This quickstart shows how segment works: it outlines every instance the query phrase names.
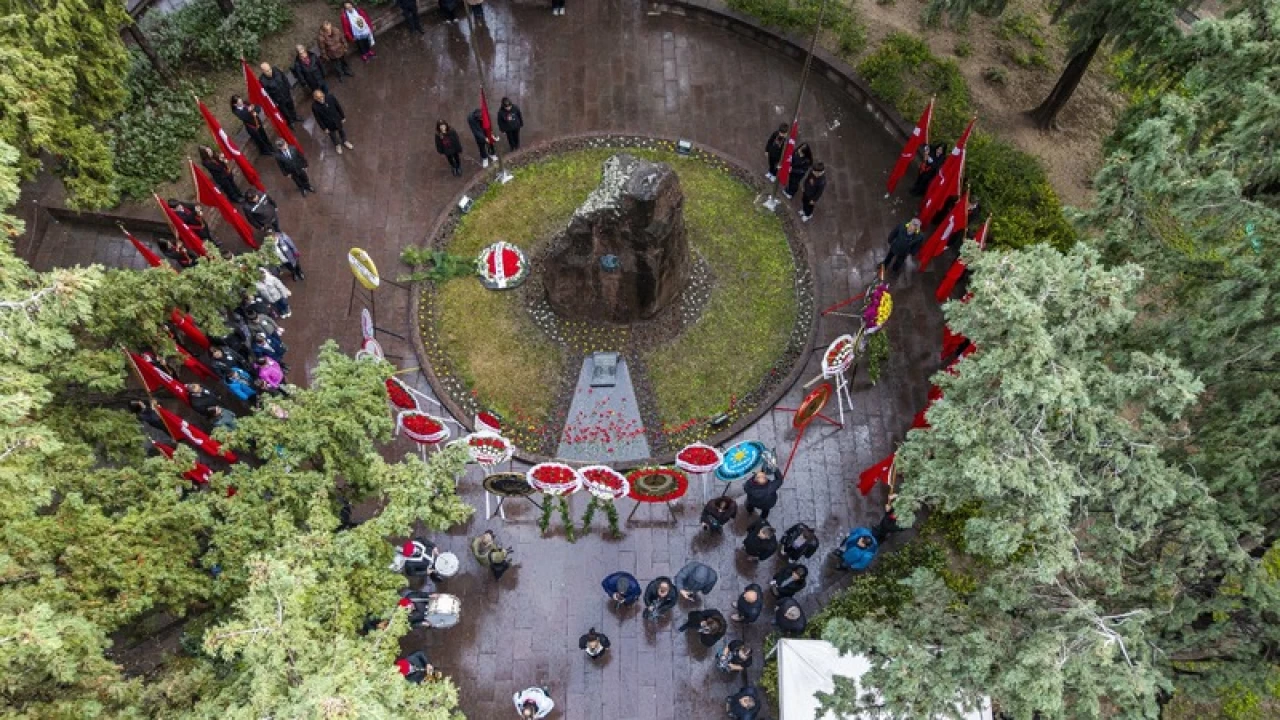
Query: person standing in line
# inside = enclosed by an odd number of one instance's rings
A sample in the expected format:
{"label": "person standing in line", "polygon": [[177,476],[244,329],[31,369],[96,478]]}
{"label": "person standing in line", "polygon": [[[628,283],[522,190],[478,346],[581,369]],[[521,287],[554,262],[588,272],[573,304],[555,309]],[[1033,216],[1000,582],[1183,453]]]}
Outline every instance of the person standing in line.
{"label": "person standing in line", "polygon": [[810,527],[803,523],[797,523],[786,530],[782,536],[781,545],[781,551],[789,561],[794,562],[812,557],[819,547],[819,542],[816,534]]}
{"label": "person standing in line", "polygon": [[219,404],[220,400],[217,395],[199,383],[190,383],[185,386],[188,392],[188,402],[192,409],[204,416],[210,416],[211,410]]}
{"label": "person standing in line", "polygon": [[199,154],[202,165],[213,181],[232,203],[239,203],[243,198],[242,193],[235,181],[230,161],[224,156],[207,146],[199,146]]}
{"label": "person standing in line", "polygon": [[521,718],[525,720],[539,720],[549,715],[555,706],[549,695],[549,688],[544,687],[532,687],[514,694],[513,701]]}
{"label": "person standing in line", "polygon": [[776,181],[780,162],[786,146],[788,137],[788,128],[787,124],[781,124],[775,132],[771,134],[767,141],[765,150],[769,168],[765,176],[771,183]]}
{"label": "person standing in line", "polygon": [[311,52],[304,46],[300,44],[295,46],[295,58],[291,67],[291,71],[299,83],[309,91],[320,90],[328,94],[329,90],[325,81],[325,74],[322,62],[316,54]]}
{"label": "person standing in line", "polygon": [[318,126],[325,130],[328,134],[335,147],[337,154],[342,155],[344,147],[348,149],[354,149],[353,144],[347,140],[345,129],[345,114],[342,107],[336,97],[331,93],[327,94],[320,90],[314,90],[313,95],[313,101],[312,110]]}
{"label": "person standing in line", "polygon": [[510,151],[518,150],[520,143],[520,131],[523,126],[523,120],[521,110],[507,97],[502,97],[498,114],[498,124],[500,131],[506,135]]}
{"label": "person standing in line", "polygon": [[778,546],[774,528],[764,518],[756,520],[748,529],[748,533],[743,544],[744,549],[752,562],[759,562],[766,560],[774,555],[777,550]]}
{"label": "person standing in line", "polygon": [[262,278],[256,282],[256,286],[262,298],[272,305],[274,310],[280,318],[286,319],[292,315],[288,299],[292,293],[283,282],[266,267],[260,268]]}
{"label": "person standing in line", "polygon": [[261,230],[269,228],[274,231],[279,231],[279,222],[276,202],[266,194],[250,189],[245,192],[243,201],[240,206],[244,215],[256,229]]}
{"label": "person standing in line", "polygon": [[733,720],[757,720],[763,701],[757,688],[748,683],[736,693],[727,697],[726,702],[727,716]]}
{"label": "person standing in line", "polygon": [[603,655],[611,646],[609,638],[592,627],[588,632],[580,637],[578,643],[579,649],[583,650],[591,659],[597,659]]}
{"label": "person standing in line", "polygon": [[446,157],[450,166],[452,174],[456,176],[462,176],[460,156],[462,149],[459,137],[455,130],[443,121],[438,121],[436,125],[435,144],[438,153]]}
{"label": "person standing in line", "polygon": [[738,509],[736,501],[726,496],[721,496],[708,501],[701,514],[700,521],[704,531],[718,532],[736,517]]}
{"label": "person standing in line", "polygon": [[261,153],[265,155],[272,153],[272,146],[264,126],[261,110],[258,106],[247,103],[239,95],[232,95],[230,99],[231,110],[242,122],[246,131],[251,137]]}
{"label": "person standing in line", "polygon": [[708,566],[696,561],[689,561],[677,574],[675,578],[675,584],[681,597],[688,601],[697,601],[700,596],[708,594],[714,587],[718,579],[716,571]]}
{"label": "person standing in line", "polygon": [[791,164],[784,194],[789,199],[793,198],[813,164],[813,157],[811,147],[805,142],[798,145],[792,156]]}
{"label": "person standing in line", "polygon": [[157,238],[156,243],[158,248],[165,257],[178,263],[180,267],[184,269],[196,265],[196,258],[183,246],[164,238]]}
{"label": "person standing in line", "polygon": [[947,156],[948,147],[945,142],[938,142],[924,146],[922,159],[919,168],[919,173],[911,189],[911,193],[916,196],[924,195],[929,185],[940,170],[944,160]]}
{"label": "person standing in line", "polygon": [[485,0],[465,0],[471,11],[475,23],[479,26],[486,26],[486,22],[484,8],[484,4]]}
{"label": "person standing in line", "polygon": [[446,24],[455,24],[460,20],[457,16],[457,11],[460,4],[460,0],[438,0],[438,6],[441,13],[444,17]]}
{"label": "person standing in line", "polygon": [[231,431],[235,430],[237,426],[237,416],[229,410],[220,406],[215,406],[210,409],[209,416],[211,419],[211,425],[214,430],[225,428]]}
{"label": "person standing in line", "polygon": [[723,672],[730,673],[743,673],[752,665],[753,658],[751,649],[742,639],[735,639],[722,646],[716,656],[717,668]]}
{"label": "person standing in line", "polygon": [[746,496],[746,510],[749,515],[759,510],[762,519],[766,519],[778,500],[778,491],[783,482],[781,472],[775,467],[761,469],[755,472],[751,479],[744,483],[744,492]]}
{"label": "person standing in line", "polygon": [[802,206],[800,213],[801,221],[807,223],[812,217],[817,202],[825,191],[826,181],[824,163],[819,162],[814,165],[810,173],[803,183]]}
{"label": "person standing in line", "polygon": [[837,557],[841,568],[857,571],[863,571],[869,566],[876,556],[878,549],[878,544],[870,528],[860,527],[852,530],[837,550],[832,553]]}
{"label": "person standing in line", "polygon": [[204,219],[202,210],[196,205],[182,202],[175,199],[169,199],[168,204],[176,216],[202,240],[217,245]]}
{"label": "person standing in line", "polygon": [[771,581],[771,589],[777,597],[791,597],[802,591],[806,586],[808,571],[806,565],[795,563],[791,563],[774,575]]}
{"label": "person standing in line", "polygon": [[489,568],[495,580],[499,580],[504,573],[512,567],[509,558],[512,551],[510,548],[504,549],[499,546],[492,531],[487,530],[472,540],[471,546],[473,555],[479,564]]}
{"label": "person standing in line", "polygon": [[257,359],[256,364],[257,377],[262,384],[261,389],[270,392],[277,391],[285,380],[285,373],[279,362],[272,358],[263,356]]}
{"label": "person standing in line", "polygon": [[276,105],[290,126],[299,121],[293,99],[292,88],[286,75],[267,62],[261,62],[259,80],[265,92]]}
{"label": "person standing in line", "polygon": [[279,231],[272,231],[267,233],[264,239],[271,244],[280,260],[279,270],[287,270],[294,281],[304,280],[305,276],[300,265],[300,252],[291,237]]}
{"label": "person standing in line", "polygon": [[401,11],[405,22],[409,29],[421,35],[426,34],[419,17],[419,10],[417,0],[396,0],[397,5]]}
{"label": "person standing in line", "polygon": [[552,0],[552,7],[553,15],[561,15],[561,16],[565,14],[565,0]]}
{"label": "person standing in line", "polygon": [[671,579],[664,575],[650,582],[646,588],[644,594],[645,609],[643,617],[648,620],[654,620],[663,615],[677,604],[677,595],[675,587]]}
{"label": "person standing in line", "polygon": [[746,587],[735,602],[735,612],[730,615],[730,619],[736,622],[747,624],[754,623],[759,617],[762,611],[764,602],[762,589],[760,585],[753,583]]}
{"label": "person standing in line", "polygon": [[349,45],[346,38],[331,22],[326,20],[322,24],[317,36],[317,45],[323,58],[329,62],[330,71],[341,84],[343,76],[354,77],[346,58],[349,51]]}
{"label": "person standing in line", "polygon": [[726,629],[726,624],[722,614],[717,610],[712,609],[708,610],[696,610],[690,612],[686,621],[681,626],[677,628],[677,632],[685,632],[690,629],[695,629],[699,640],[704,647],[714,647],[724,636]]}
{"label": "person standing in line", "polygon": [[638,580],[629,573],[619,571],[608,575],[602,582],[602,587],[611,600],[621,607],[630,606],[638,600],[641,593]]}
{"label": "person standing in line", "polygon": [[350,2],[344,2],[342,10],[342,21],[344,34],[347,40],[355,43],[363,61],[367,62],[377,54],[373,49],[375,42],[371,21],[365,11],[357,8]]}
{"label": "person standing in line", "polygon": [[308,192],[316,192],[310,183],[307,171],[309,164],[305,157],[294,149],[283,139],[277,139],[275,158],[282,173],[293,180],[304,198]]}
{"label": "person standing in line", "polygon": [[481,108],[477,108],[467,118],[468,126],[472,133],[482,160],[482,167],[488,168],[490,159],[497,159],[496,152],[492,144],[490,143],[483,125]]}
{"label": "person standing in line", "polygon": [[895,274],[899,272],[907,257],[913,255],[924,242],[924,236],[922,232],[922,222],[917,218],[913,218],[905,224],[897,226],[891,233],[888,239],[889,248],[887,253],[880,265]]}
{"label": "person standing in line", "polygon": [[885,512],[881,519],[872,530],[873,536],[878,543],[882,543],[889,535],[895,532],[901,532],[903,529],[899,524],[893,507],[897,497],[896,492],[890,491],[884,507]]}
{"label": "person standing in line", "polygon": [[784,635],[795,636],[803,632],[807,624],[807,619],[803,610],[795,599],[791,597],[785,597],[779,600],[775,610],[774,623]]}

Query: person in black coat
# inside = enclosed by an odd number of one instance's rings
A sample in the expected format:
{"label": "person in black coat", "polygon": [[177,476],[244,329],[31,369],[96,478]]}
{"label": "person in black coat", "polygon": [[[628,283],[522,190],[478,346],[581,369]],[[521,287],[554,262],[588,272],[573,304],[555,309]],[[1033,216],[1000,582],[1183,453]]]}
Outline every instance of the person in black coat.
{"label": "person in black coat", "polygon": [[396,664],[398,669],[408,682],[415,684],[421,684],[427,677],[438,678],[439,675],[429,661],[428,657],[424,651],[418,650],[403,658],[397,659]]}
{"label": "person in black coat", "polygon": [[895,274],[900,270],[907,257],[913,254],[919,249],[925,238],[921,231],[922,223],[918,218],[913,218],[905,224],[898,226],[891,233],[888,239],[889,249],[885,257],[881,262],[881,266],[888,268]]}
{"label": "person in black coat", "polygon": [[343,148],[354,149],[353,143],[348,142],[344,127],[345,114],[341,105],[334,94],[315,89],[313,93],[312,111],[318,125],[328,133],[339,155],[343,153]]}
{"label": "person in black coat", "polygon": [[807,624],[807,619],[803,610],[795,599],[791,597],[785,597],[780,599],[775,610],[774,623],[784,635],[795,636],[803,632]]}
{"label": "person in black coat", "polygon": [[610,648],[611,644],[609,638],[592,627],[586,634],[580,636],[578,644],[580,650],[583,650],[591,659],[597,659],[602,656]]}
{"label": "person in black coat", "polygon": [[507,97],[503,97],[497,116],[499,129],[506,135],[510,151],[518,150],[520,143],[520,131],[523,126],[523,120],[521,110]]}
{"label": "person in black coat", "polygon": [[721,496],[710,500],[704,507],[701,514],[700,521],[704,530],[718,532],[736,517],[738,510],[736,501],[729,497]]}
{"label": "person in black coat", "polygon": [[252,190],[246,190],[244,201],[240,205],[243,214],[256,229],[261,230],[269,228],[275,231],[279,231],[279,222],[276,202],[266,194]]}
{"label": "person in black coat", "polygon": [[462,0],[438,0],[438,6],[441,13],[445,17],[445,22],[450,24],[458,22],[457,11],[462,4]]}
{"label": "person in black coat", "polygon": [[246,130],[262,154],[272,154],[272,147],[264,126],[261,110],[258,106],[247,103],[238,95],[231,95],[230,102],[232,111],[242,122]]}
{"label": "person in black coat", "polygon": [[232,203],[239,203],[243,198],[242,192],[235,182],[230,161],[219,153],[207,146],[200,146],[199,153],[202,165],[213,181]]}
{"label": "person in black coat", "polygon": [[316,192],[311,185],[307,171],[309,164],[305,157],[282,139],[277,139],[276,144],[277,150],[275,154],[275,158],[282,173],[286,176],[291,178],[300,191],[303,197],[309,192]]}
{"label": "person in black coat", "polygon": [[800,143],[793,154],[791,160],[791,164],[786,186],[784,193],[788,199],[793,198],[801,183],[808,173],[813,164],[813,155],[808,143]]}
{"label": "person in black coat", "polygon": [[181,268],[188,268],[194,266],[197,261],[193,255],[186,247],[164,238],[158,238],[156,242],[159,249],[164,256],[178,263]]}
{"label": "person in black coat", "polygon": [[735,602],[735,610],[730,617],[732,621],[748,624],[753,623],[759,618],[764,604],[763,591],[760,585],[753,583],[745,588]]}
{"label": "person in black coat", "polygon": [[209,416],[212,409],[220,404],[218,396],[208,389],[197,383],[192,383],[185,386],[188,392],[188,400],[192,409],[205,416]]}
{"label": "person in black coat", "polygon": [[802,207],[800,215],[802,222],[808,222],[811,218],[817,202],[823,194],[826,185],[825,164],[820,162],[814,165],[810,173],[803,183],[802,200]]}
{"label": "person in black coat", "polygon": [[778,497],[778,491],[783,481],[780,471],[776,467],[758,470],[751,478],[744,483],[744,490],[746,497],[746,510],[749,514],[758,510],[761,514],[761,519],[767,519],[772,507],[776,504]]}
{"label": "person in black coat", "polygon": [[490,158],[496,159],[496,152],[493,146],[489,141],[483,126],[482,115],[481,109],[477,108],[468,116],[467,121],[468,126],[472,133],[482,160],[482,167],[488,167]]}
{"label": "person in black coat", "polygon": [[212,244],[221,251],[221,247],[212,235],[204,218],[202,210],[198,206],[173,199],[169,199],[168,204],[178,218],[202,240]]}
{"label": "person in black coat", "polygon": [[653,620],[664,614],[677,604],[677,592],[674,584],[669,577],[663,576],[657,578],[649,583],[644,592],[643,599],[645,607],[643,618]]}
{"label": "person in black coat", "polygon": [[285,73],[275,68],[270,63],[264,62],[260,64],[261,72],[258,78],[266,93],[277,106],[290,126],[299,121],[293,99],[291,83]]}
{"label": "person in black coat", "polygon": [[409,29],[421,35],[425,33],[419,17],[419,13],[417,0],[396,0],[397,5],[401,11],[405,22]]}
{"label": "person in black coat", "polygon": [[791,563],[774,575],[770,584],[775,595],[779,597],[791,597],[803,590],[807,583],[808,569],[803,564]]}
{"label": "person in black coat", "polygon": [[457,132],[444,121],[438,121],[436,125],[435,144],[438,153],[446,157],[451,168],[452,175],[461,176],[461,165],[460,156],[462,152],[462,147]]}
{"label": "person in black coat", "polygon": [[798,523],[786,529],[781,540],[781,550],[784,556],[791,562],[798,562],[799,560],[812,557],[820,546],[816,533],[810,527],[803,523]]}
{"label": "person in black coat", "polygon": [[298,82],[310,91],[320,90],[327,94],[329,90],[325,81],[325,72],[319,56],[311,52],[304,45],[295,45],[295,59],[291,67],[291,71]]}
{"label": "person in black coat", "polygon": [[763,518],[754,522],[748,529],[748,533],[743,543],[744,549],[752,561],[757,562],[767,560],[777,551],[778,545],[774,528]]}
{"label": "person in black coat", "polygon": [[788,128],[787,124],[782,124],[768,139],[765,147],[769,168],[765,176],[771,183],[777,180],[778,167],[786,146],[788,135]]}
{"label": "person in black coat", "polygon": [[948,147],[943,141],[924,146],[924,154],[920,166],[918,175],[911,190],[912,194],[918,196],[924,195],[932,181],[939,171],[947,155]]}
{"label": "person in black coat", "polygon": [[702,645],[709,648],[715,646],[724,636],[726,629],[726,624],[722,614],[717,610],[696,610],[690,612],[686,621],[676,631],[683,632],[694,628]]}
{"label": "person in black coat", "polygon": [[747,684],[736,693],[727,697],[726,702],[727,716],[733,720],[757,720],[763,703],[759,690],[750,684]]}

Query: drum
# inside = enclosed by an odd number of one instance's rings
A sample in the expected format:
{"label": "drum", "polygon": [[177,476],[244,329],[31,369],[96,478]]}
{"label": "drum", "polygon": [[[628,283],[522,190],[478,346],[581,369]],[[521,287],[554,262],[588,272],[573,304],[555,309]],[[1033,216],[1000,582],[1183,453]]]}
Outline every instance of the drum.
{"label": "drum", "polygon": [[456,575],[460,567],[460,563],[456,555],[450,552],[443,552],[435,559],[434,566],[434,572],[442,578],[450,578]]}
{"label": "drum", "polygon": [[426,623],[433,628],[447,628],[455,625],[460,621],[461,603],[457,597],[449,594],[438,593],[431,596],[424,618]]}

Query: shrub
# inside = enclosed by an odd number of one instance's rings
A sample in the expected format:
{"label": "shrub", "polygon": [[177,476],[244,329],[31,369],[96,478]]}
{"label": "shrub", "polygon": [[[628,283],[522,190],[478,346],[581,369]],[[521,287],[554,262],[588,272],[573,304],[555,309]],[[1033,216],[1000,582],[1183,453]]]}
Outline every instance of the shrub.
{"label": "shrub", "polygon": [[1047,42],[1041,26],[1037,20],[1029,15],[1018,12],[1003,17],[997,27],[998,49],[1004,56],[1020,67],[1029,68],[1034,67],[1046,69],[1050,66],[1046,52]]}
{"label": "shrub", "polygon": [[1000,15],[1008,5],[1008,0],[930,0],[922,13],[922,20],[926,26],[936,26],[941,23],[944,14],[949,17],[951,23],[957,26],[964,24],[970,12],[977,12],[985,16],[992,17]]}
{"label": "shrub", "polygon": [[990,247],[1017,248],[1036,243],[1045,243],[1064,251],[1074,245],[1077,239],[1074,229],[1063,214],[1062,207],[1039,160],[1008,143],[984,133],[976,132],[969,143],[966,161],[966,175],[972,191],[987,211],[993,214]]}
{"label": "shrub", "polygon": [[185,81],[170,86],[162,82],[143,55],[134,49],[126,82],[129,100],[125,110],[110,123],[109,129],[119,192],[135,198],[146,198],[157,184],[178,180],[183,169],[181,164],[184,150],[201,128],[199,112],[191,98],[193,94],[200,94],[204,87]]}
{"label": "shrub", "polygon": [[[763,24],[791,33],[810,33],[816,25],[821,7],[821,0],[726,0],[729,8],[753,16]],[[828,13],[824,21],[824,29],[835,37],[838,53],[847,58],[859,55],[866,46],[866,27],[853,6],[839,3],[828,8]]]}
{"label": "shrub", "polygon": [[158,55],[171,67],[202,70],[235,67],[241,56],[251,59],[257,54],[261,39],[286,27],[291,20],[292,10],[280,0],[237,0],[233,14],[224,16],[213,0],[195,0],[172,13],[153,13],[146,16],[142,23]]}
{"label": "shrub", "polygon": [[983,70],[982,75],[983,79],[989,83],[995,85],[1003,85],[1007,84],[1008,78],[1007,72],[1003,67],[995,66],[989,66]]}
{"label": "shrub", "polygon": [[932,53],[925,42],[909,34],[894,32],[887,36],[881,45],[858,65],[858,71],[878,97],[897,108],[905,117],[916,118],[932,95],[937,97],[932,125],[933,134],[943,137],[955,137],[962,131],[971,114],[971,97],[966,83],[957,65],[952,61],[940,59]]}
{"label": "shrub", "polygon": [[970,57],[973,52],[973,45],[966,39],[960,39],[955,46],[953,52],[957,57],[964,58]]}

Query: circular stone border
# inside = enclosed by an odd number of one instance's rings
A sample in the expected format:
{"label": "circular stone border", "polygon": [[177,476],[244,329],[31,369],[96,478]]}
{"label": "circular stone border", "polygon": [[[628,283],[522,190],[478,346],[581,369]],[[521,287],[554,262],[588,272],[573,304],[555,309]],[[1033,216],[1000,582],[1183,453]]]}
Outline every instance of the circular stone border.
{"label": "circular stone border", "polygon": [[[815,306],[815,269],[805,241],[806,231],[792,212],[782,212],[780,216],[796,272],[797,312],[795,328],[807,323],[807,335],[789,371],[753,409],[721,430],[700,441],[718,447],[753,424],[773,407],[801,378],[812,352],[818,329],[818,317]],[[554,155],[595,148],[614,148],[624,152],[629,146],[647,150],[652,143],[677,144],[677,138],[625,132],[592,132],[563,137],[539,143],[504,156],[505,169],[516,170]],[[421,369],[436,397],[457,421],[473,432],[474,420],[470,412],[457,403],[431,364],[424,342],[421,323],[423,280],[410,285],[410,339]],[[463,196],[479,198],[497,178],[495,167],[470,179],[452,198],[447,209],[441,213],[421,243],[422,247],[436,247],[449,236],[461,217],[458,205]],[[704,155],[724,163],[735,179],[762,195],[770,189],[737,158],[715,149],[694,144],[693,155]],[[638,467],[673,464],[677,450],[649,458],[609,463],[610,467],[624,472]],[[515,458],[528,463],[565,462],[571,465],[591,465],[586,461],[567,461],[528,451],[516,445]]]}

